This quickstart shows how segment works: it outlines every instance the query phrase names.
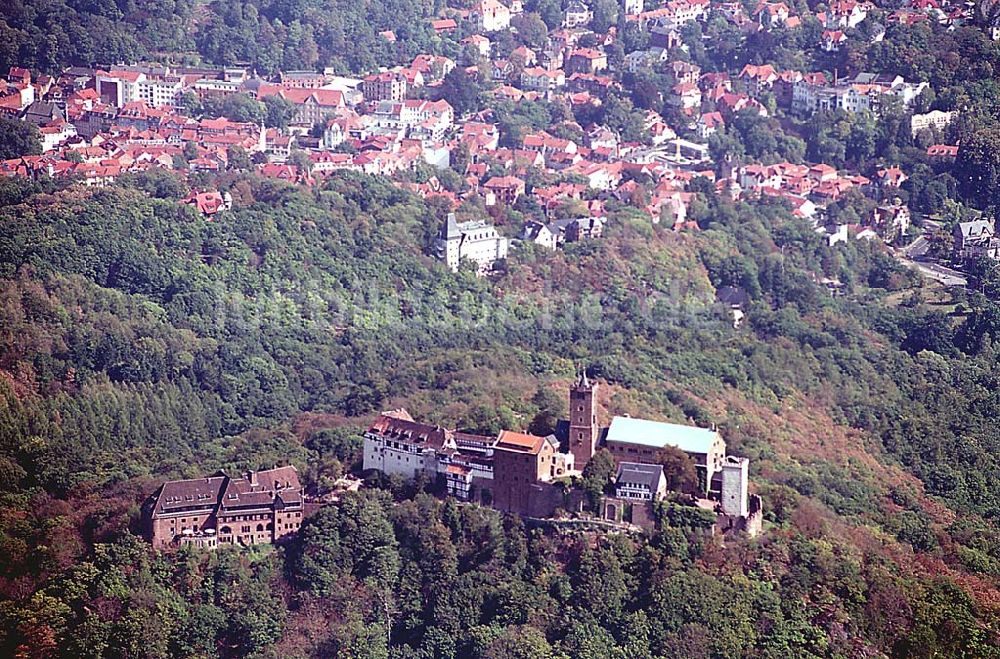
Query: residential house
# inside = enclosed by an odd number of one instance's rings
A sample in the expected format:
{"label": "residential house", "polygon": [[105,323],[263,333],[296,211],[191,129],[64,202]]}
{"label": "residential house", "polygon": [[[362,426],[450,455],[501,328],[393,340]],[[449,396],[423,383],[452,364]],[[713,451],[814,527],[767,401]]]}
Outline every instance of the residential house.
{"label": "residential house", "polygon": [[666,56],[667,52],[664,48],[655,50],[640,50],[634,51],[626,55],[623,62],[623,67],[627,72],[636,73],[643,69],[651,68],[656,64],[664,60],[661,58]]}
{"label": "residential house", "polygon": [[779,74],[778,79],[773,82],[772,91],[775,97],[776,105],[783,108],[790,108],[792,105],[795,83],[803,79],[803,74],[797,71],[788,70]]}
{"label": "residential house", "polygon": [[622,162],[606,163],[599,163],[583,160],[566,169],[567,173],[575,174],[586,178],[589,188],[600,190],[611,190],[618,185],[622,177]]}
{"label": "residential house", "polygon": [[392,102],[384,101],[379,103],[372,115],[378,128],[398,133],[400,131],[409,136],[428,141],[440,140],[454,123],[454,113],[450,104],[445,100],[431,101],[416,99],[406,99],[400,102]]}
{"label": "residential house", "polygon": [[510,58],[511,61],[518,64],[521,68],[534,66],[538,64],[538,57],[535,51],[523,45],[521,45],[511,51]]}
{"label": "residential house", "polygon": [[748,93],[752,96],[756,96],[772,87],[780,77],[772,65],[756,65],[746,64],[737,77],[745,84]]}
{"label": "residential house", "polygon": [[458,26],[455,20],[450,18],[448,19],[439,19],[431,21],[431,26],[436,34],[447,34],[457,30]]}
{"label": "residential house", "polygon": [[833,28],[850,29],[856,27],[865,20],[868,14],[874,7],[869,2],[858,2],[854,0],[834,0],[826,12],[822,12],[817,16],[824,27],[829,29]]}
{"label": "residential house", "polygon": [[879,187],[884,188],[899,188],[909,178],[899,167],[893,166],[892,167],[884,168],[877,170],[876,177]]}
{"label": "residential house", "polygon": [[670,63],[669,68],[673,76],[676,83],[696,84],[699,80],[701,73],[701,69],[698,65],[678,60]]}
{"label": "residential house", "polygon": [[423,81],[430,82],[443,79],[447,74],[455,68],[456,64],[452,59],[442,56],[427,54],[421,54],[416,56],[409,68],[422,74]]}
{"label": "residential house", "polygon": [[472,46],[482,57],[489,57],[491,50],[491,42],[486,36],[475,34],[465,38],[461,42],[462,45]]}
{"label": "residential house", "polygon": [[792,17],[789,7],[783,2],[762,2],[757,11],[758,20],[761,27],[768,28],[779,26],[779,25],[788,26],[789,19]]}
{"label": "residential house", "polygon": [[180,200],[180,203],[193,206],[201,215],[211,218],[219,212],[231,208],[232,202],[232,198],[229,192],[223,194],[215,190],[200,192],[193,192],[188,196]]}
{"label": "residential house", "polygon": [[43,153],[47,153],[66,141],[77,136],[77,132],[74,125],[61,119],[57,119],[39,127],[39,133],[40,141]]}
{"label": "residential house", "polygon": [[868,223],[886,243],[892,243],[905,234],[910,225],[911,217],[908,207],[902,203],[897,197],[891,204],[881,205],[873,209]]}
{"label": "residential house", "polygon": [[690,112],[700,107],[702,100],[702,94],[698,86],[692,83],[678,83],[671,90],[672,94],[667,101],[672,104],[680,107],[682,111]]}
{"label": "residential house", "polygon": [[712,135],[716,133],[719,128],[725,126],[725,121],[721,112],[710,112],[708,113],[703,113],[698,119],[695,124],[695,132],[701,139],[706,140]]}
{"label": "residential house", "polygon": [[566,85],[565,73],[560,69],[550,70],[539,67],[534,67],[522,70],[520,82],[522,89],[530,91],[547,92],[552,92]]}
{"label": "residential house", "polygon": [[829,52],[838,52],[842,46],[847,42],[847,36],[842,30],[825,30],[821,36],[821,45],[824,51]]}
{"label": "residential house", "polygon": [[520,236],[520,240],[538,245],[546,249],[552,250],[556,250],[559,242],[558,237],[558,231],[555,227],[551,227],[545,223],[533,220],[529,220],[525,225]]}
{"label": "residential house", "polygon": [[506,205],[512,205],[517,199],[517,198],[525,193],[525,182],[520,178],[513,176],[505,176],[501,177],[492,177],[483,185],[483,189],[493,194],[497,202]]}
{"label": "residential house", "polygon": [[468,18],[474,30],[481,32],[495,32],[510,29],[511,12],[508,7],[496,0],[479,0],[469,12]]}
{"label": "residential house", "polygon": [[658,48],[664,51],[669,51],[679,47],[683,44],[683,40],[677,29],[671,26],[663,25],[655,25],[650,30],[649,45],[651,49]]}
{"label": "residential house", "polygon": [[562,27],[571,29],[589,24],[593,17],[593,13],[586,4],[577,0],[572,0],[567,6],[564,12],[564,17],[562,23]]}
{"label": "residential house", "polygon": [[591,48],[580,48],[571,52],[566,64],[566,73],[581,73],[594,74],[607,69],[608,65],[606,54],[598,50]]}
{"label": "residential house", "polygon": [[1000,260],[1000,241],[995,237],[996,232],[994,222],[987,220],[975,220],[971,221],[958,223],[953,230],[953,246],[955,260],[961,262],[982,257],[986,257],[995,260]]}
{"label": "residential house", "polygon": [[602,217],[591,217],[574,218],[566,220],[557,220],[555,223],[560,230],[563,241],[569,243],[601,238],[605,227],[606,219]]}
{"label": "residential house", "polygon": [[362,93],[366,101],[372,102],[387,101],[401,101],[406,97],[409,85],[405,76],[393,71],[385,71],[383,72],[370,74],[363,79],[361,85]]}

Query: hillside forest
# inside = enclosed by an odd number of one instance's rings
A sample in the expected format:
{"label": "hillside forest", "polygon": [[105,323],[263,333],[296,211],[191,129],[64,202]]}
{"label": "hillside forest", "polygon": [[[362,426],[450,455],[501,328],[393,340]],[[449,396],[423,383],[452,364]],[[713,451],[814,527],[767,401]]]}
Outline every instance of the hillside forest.
{"label": "hillside forest", "polygon": [[[993,656],[1000,552],[995,423],[998,368],[990,330],[998,308],[982,295],[948,303],[868,241],[830,248],[779,203],[704,198],[696,233],[677,234],[639,219],[627,205],[615,209],[606,240],[575,244],[554,254],[518,249],[495,280],[446,271],[425,252],[445,213],[383,179],[345,173],[309,190],[230,171],[218,184],[234,191],[235,207],[210,222],[177,201],[186,184],[156,170],[102,190],[5,181],[0,254],[3,282],[0,569],[3,652],[28,656],[631,656]],[[564,389],[581,366],[605,384],[602,410],[719,427],[733,452],[753,459],[755,487],[765,500],[766,532],[759,540],[720,544],[707,540],[696,519],[668,515],[650,540],[554,533],[484,509],[449,503],[419,492],[427,484],[392,482],[353,495],[311,518],[293,543],[275,550],[152,553],[141,538],[141,503],[161,479],[293,463],[316,492],[359,464],[360,431],[379,409],[406,406],[416,418],[487,434],[565,415]],[[740,329],[713,297],[716,286],[741,285],[754,299]],[[842,280],[847,293],[832,297],[821,278]]]}

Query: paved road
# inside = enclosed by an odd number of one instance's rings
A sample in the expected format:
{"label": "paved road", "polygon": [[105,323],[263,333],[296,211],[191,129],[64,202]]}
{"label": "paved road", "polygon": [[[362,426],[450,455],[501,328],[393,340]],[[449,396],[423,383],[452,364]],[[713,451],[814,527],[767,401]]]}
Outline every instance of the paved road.
{"label": "paved road", "polygon": [[917,269],[922,275],[935,280],[948,287],[953,287],[958,286],[963,287],[967,286],[967,280],[964,274],[955,270],[946,267],[931,263],[924,263],[916,262],[900,256],[899,261],[903,264]]}
{"label": "paved road", "polygon": [[930,244],[924,235],[921,235],[908,245],[901,250],[904,257],[908,259],[919,259],[925,256],[930,247]]}

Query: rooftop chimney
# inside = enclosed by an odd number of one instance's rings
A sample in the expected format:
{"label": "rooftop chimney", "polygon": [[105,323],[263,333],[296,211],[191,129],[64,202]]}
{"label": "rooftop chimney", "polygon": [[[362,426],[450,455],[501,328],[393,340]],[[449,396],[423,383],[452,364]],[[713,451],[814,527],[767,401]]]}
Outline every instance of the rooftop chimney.
{"label": "rooftop chimney", "polygon": [[249,470],[246,475],[247,479],[250,483],[251,486],[257,486],[258,484],[257,474],[254,470]]}

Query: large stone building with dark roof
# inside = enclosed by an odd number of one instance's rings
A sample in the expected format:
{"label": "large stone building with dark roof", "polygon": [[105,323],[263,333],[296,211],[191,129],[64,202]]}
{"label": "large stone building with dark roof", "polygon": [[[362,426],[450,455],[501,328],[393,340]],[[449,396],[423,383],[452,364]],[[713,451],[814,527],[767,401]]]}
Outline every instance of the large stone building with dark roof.
{"label": "large stone building with dark roof", "polygon": [[149,515],[151,540],[154,547],[161,548],[190,542],[204,546],[219,544],[270,544],[297,530],[302,522],[304,510],[302,490],[297,471],[293,465],[266,470],[251,471],[237,477],[230,477],[221,472],[205,478],[165,482],[152,497]]}

